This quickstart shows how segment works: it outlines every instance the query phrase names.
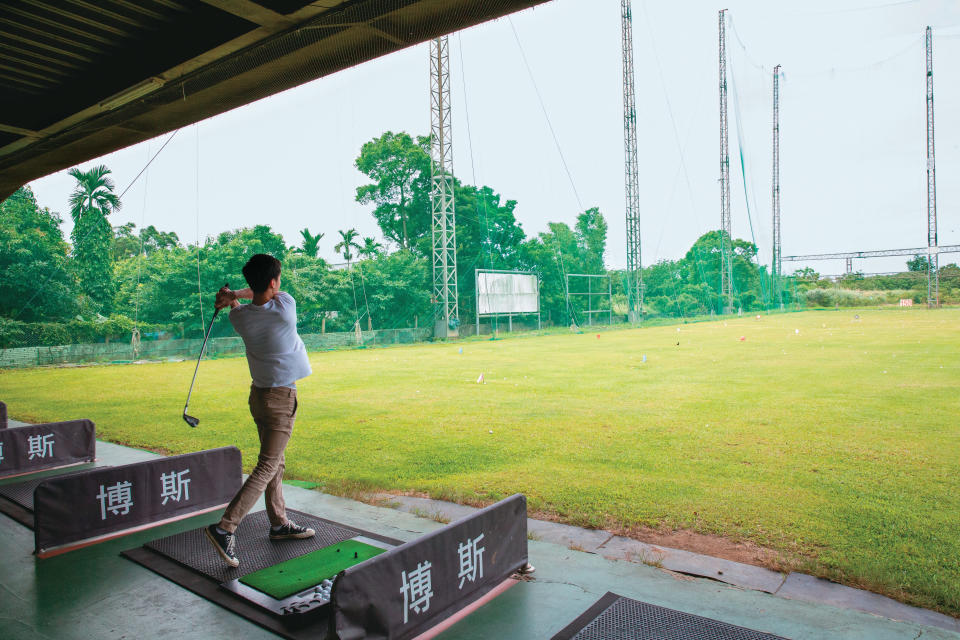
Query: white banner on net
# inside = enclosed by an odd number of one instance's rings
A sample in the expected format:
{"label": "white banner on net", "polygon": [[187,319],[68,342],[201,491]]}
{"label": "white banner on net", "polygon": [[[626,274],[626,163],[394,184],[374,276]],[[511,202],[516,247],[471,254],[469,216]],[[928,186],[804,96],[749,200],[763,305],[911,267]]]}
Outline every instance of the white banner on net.
{"label": "white banner on net", "polygon": [[477,275],[477,302],[479,315],[538,313],[539,309],[538,283],[536,274],[480,272]]}

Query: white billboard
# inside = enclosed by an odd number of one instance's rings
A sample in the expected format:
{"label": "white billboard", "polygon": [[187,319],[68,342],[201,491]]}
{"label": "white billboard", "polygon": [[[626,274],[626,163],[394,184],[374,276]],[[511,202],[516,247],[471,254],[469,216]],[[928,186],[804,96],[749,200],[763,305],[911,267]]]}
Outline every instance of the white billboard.
{"label": "white billboard", "polygon": [[538,280],[535,274],[512,272],[500,272],[478,271],[476,278],[477,303],[478,315],[539,314],[539,299]]}

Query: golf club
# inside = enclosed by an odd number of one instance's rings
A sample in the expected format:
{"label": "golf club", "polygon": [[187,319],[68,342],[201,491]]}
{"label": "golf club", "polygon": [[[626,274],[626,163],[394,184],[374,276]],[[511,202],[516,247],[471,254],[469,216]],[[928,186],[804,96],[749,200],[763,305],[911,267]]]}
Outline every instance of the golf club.
{"label": "golf club", "polygon": [[[217,308],[214,313],[206,330],[197,363],[184,408],[182,416],[183,420],[189,425],[194,428],[199,424],[199,419],[188,414],[189,402],[196,379],[200,362],[202,359],[209,336],[214,322],[221,309]],[[229,284],[225,284],[223,288],[229,288]]]}

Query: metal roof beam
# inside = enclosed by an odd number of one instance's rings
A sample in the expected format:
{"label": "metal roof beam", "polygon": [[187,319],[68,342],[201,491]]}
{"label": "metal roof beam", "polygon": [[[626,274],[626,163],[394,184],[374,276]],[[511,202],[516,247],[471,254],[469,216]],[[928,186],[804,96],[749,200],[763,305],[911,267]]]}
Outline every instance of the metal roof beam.
{"label": "metal roof beam", "polygon": [[0,123],[0,132],[18,135],[29,138],[38,138],[42,136],[39,132]]}
{"label": "metal roof beam", "polygon": [[[0,30],[0,37],[18,41],[34,47],[40,48],[54,53],[84,61],[90,63],[92,59],[76,52],[61,48],[41,42],[35,40],[31,40],[20,35]],[[29,53],[26,49],[16,48],[8,43],[7,45],[18,51],[25,53]]]}
{"label": "metal roof beam", "polygon": [[[0,16],[0,24],[4,24],[8,26],[20,29],[45,39],[53,39],[53,34],[45,30],[18,20],[13,20]],[[63,44],[97,53],[101,50],[99,47],[67,37],[60,35],[56,36],[57,41]],[[95,39],[87,37],[88,40]]]}
{"label": "metal roof beam", "polygon": [[24,10],[16,6],[7,6],[3,9],[11,14],[18,16],[25,19],[34,21],[52,28],[62,30],[81,37],[97,41],[103,44],[113,44],[116,40],[107,37],[92,33],[88,30],[81,29],[71,25],[67,24],[62,20],[54,20],[39,13]]}
{"label": "metal roof beam", "polygon": [[[111,11],[105,7],[81,0],[62,0],[96,15],[101,15],[110,19],[127,24],[138,29],[144,26],[143,22],[117,12]],[[53,10],[60,13],[60,9],[54,6]],[[94,24],[99,24],[95,21]]]}
{"label": "metal roof beam", "polygon": [[[92,28],[126,38],[131,35],[131,31],[125,31],[114,26],[87,17],[78,13],[66,10],[63,7],[49,4],[40,0],[25,0],[30,6],[42,9],[50,13],[85,25]],[[131,26],[138,26],[134,24]]]}
{"label": "metal roof beam", "polygon": [[273,28],[279,28],[291,26],[295,21],[250,0],[201,0],[201,2],[264,27]]}

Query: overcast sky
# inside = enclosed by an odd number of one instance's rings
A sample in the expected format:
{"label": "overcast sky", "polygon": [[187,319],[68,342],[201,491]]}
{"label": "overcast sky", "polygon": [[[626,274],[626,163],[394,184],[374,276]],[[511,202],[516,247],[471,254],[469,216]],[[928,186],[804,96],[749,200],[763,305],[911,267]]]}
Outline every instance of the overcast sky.
{"label": "overcast sky", "polygon": [[[643,264],[682,256],[697,236],[719,226],[719,141],[717,73],[717,9],[729,8],[733,24],[728,33],[732,215],[734,236],[757,239],[763,263],[770,263],[772,66],[782,64],[782,229],[783,255],[925,246],[926,242],[925,69],[923,35],[926,25],[934,26],[939,244],[960,244],[960,6],[956,0],[812,0],[805,2],[633,0]],[[621,269],[625,264],[620,3],[613,0],[554,0],[546,4],[451,36],[454,171],[464,182],[490,185],[505,198],[518,200],[517,217],[529,236],[544,229],[549,221],[573,222],[580,207],[599,206],[609,223],[606,265]],[[387,130],[426,134],[429,128],[428,47],[426,43],[312,82],[181,130],[128,192],[111,222],[173,230],[187,243],[234,228],[268,223],[294,245],[302,228],[324,233],[321,255],[335,262],[336,230],[350,228],[381,238],[370,209],[355,203],[355,188],[367,180],[352,166],[362,144]],[[80,165],[108,164],[120,191],[127,187],[169,134]],[[61,172],[30,183],[41,204],[66,215],[73,179]],[[869,272],[903,269],[904,258],[857,261],[854,268]],[[572,178],[571,185],[534,87],[535,81]],[[820,273],[841,273],[842,261],[813,263]],[[739,164],[742,149],[751,217]],[[535,80],[527,73],[514,27]]]}

